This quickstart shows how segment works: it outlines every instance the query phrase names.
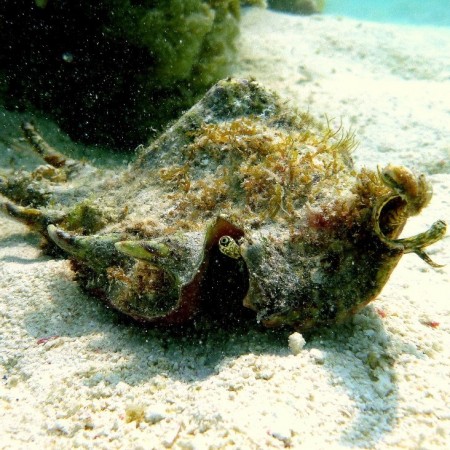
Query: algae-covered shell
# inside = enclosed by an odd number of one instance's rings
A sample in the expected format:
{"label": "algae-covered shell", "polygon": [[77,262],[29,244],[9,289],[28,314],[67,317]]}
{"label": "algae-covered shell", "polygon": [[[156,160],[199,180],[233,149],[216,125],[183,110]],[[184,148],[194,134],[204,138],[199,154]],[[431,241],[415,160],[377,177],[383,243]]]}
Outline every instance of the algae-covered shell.
{"label": "algae-covered shell", "polygon": [[435,265],[423,249],[442,238],[446,228],[444,221],[437,221],[424,233],[405,239],[398,238],[409,216],[418,214],[431,198],[431,187],[422,175],[417,175],[403,167],[389,165],[377,172],[366,169],[356,171],[352,162],[353,136],[314,119],[308,114],[294,109],[254,81],[227,79],[218,83],[193,107],[147,148],[142,149],[134,162],[120,174],[101,172],[82,162],[69,160],[48,145],[30,124],[24,125],[25,137],[51,167],[31,173],[14,173],[2,179],[0,189],[10,200],[2,205],[8,213],[30,225],[47,239],[47,251],[62,250],[70,259],[82,286],[123,313],[141,322],[168,325],[185,323],[202,314],[226,321],[252,317],[269,327],[288,325],[300,330],[342,322],[377,296],[403,254],[413,251],[430,265]]}

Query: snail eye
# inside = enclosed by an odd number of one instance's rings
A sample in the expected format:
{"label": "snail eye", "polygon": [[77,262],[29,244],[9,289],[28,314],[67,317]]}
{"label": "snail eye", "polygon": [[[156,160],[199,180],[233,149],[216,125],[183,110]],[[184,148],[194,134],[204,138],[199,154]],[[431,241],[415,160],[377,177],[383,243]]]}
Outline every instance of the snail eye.
{"label": "snail eye", "polygon": [[236,259],[241,258],[241,254],[239,245],[236,242],[231,236],[225,235],[220,237],[218,244],[219,251],[223,254],[231,258]]}

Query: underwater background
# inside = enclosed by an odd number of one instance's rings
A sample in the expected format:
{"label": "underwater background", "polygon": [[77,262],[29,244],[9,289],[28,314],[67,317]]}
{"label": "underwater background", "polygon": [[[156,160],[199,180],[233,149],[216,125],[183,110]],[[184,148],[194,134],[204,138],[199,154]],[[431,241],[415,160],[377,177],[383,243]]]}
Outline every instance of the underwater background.
{"label": "underwater background", "polygon": [[[347,324],[302,336],[289,330],[270,332],[255,327],[222,329],[216,327],[180,337],[160,329],[143,329],[123,321],[94,298],[81,292],[67,259],[53,260],[41,253],[37,236],[2,212],[0,219],[0,448],[11,449],[93,449],[261,449],[366,449],[381,450],[450,448],[450,313],[448,295],[450,283],[450,237],[435,244],[432,257],[445,266],[434,270],[414,255],[404,257],[380,296]],[[239,37],[225,41],[239,47],[233,77],[254,78],[305,112],[355,131],[359,146],[353,155],[356,164],[374,169],[393,162],[423,172],[434,187],[431,205],[405,228],[405,237],[425,230],[438,217],[450,222],[450,0],[328,0],[323,14],[304,16],[275,12],[269,9],[249,8],[241,10]],[[74,158],[84,158],[102,168],[122,168],[131,156],[74,141],[48,114],[0,107],[0,169],[34,170],[41,162],[21,140],[20,121],[32,119],[50,144]],[[84,133],[88,125],[79,119],[79,109],[68,101],[67,88],[56,101],[64,102]],[[50,80],[22,65],[15,73],[37,76],[41,88]],[[102,60],[110,71],[118,66],[111,50],[107,48]],[[76,51],[72,62],[69,53],[62,53],[61,68],[78,67]],[[124,112],[119,108],[99,122],[104,127]],[[31,0],[0,1],[0,6],[29,4]],[[36,0],[36,4],[69,5],[68,1]],[[6,63],[0,58],[0,91],[8,77],[1,75]],[[195,0],[170,0],[180,5],[195,5]],[[39,42],[35,34],[27,34],[35,47]],[[146,1],[122,0],[138,7]],[[9,36],[19,41],[19,30]],[[209,3],[225,5],[225,1],[213,0]],[[188,82],[174,84],[184,89]],[[214,57],[229,55],[215,51]],[[206,18],[213,17],[205,7]]]}
{"label": "underwater background", "polygon": [[324,10],[324,14],[335,15],[343,15],[364,20],[402,24],[432,25],[443,26],[450,26],[450,2],[446,0],[342,0],[327,0]]}

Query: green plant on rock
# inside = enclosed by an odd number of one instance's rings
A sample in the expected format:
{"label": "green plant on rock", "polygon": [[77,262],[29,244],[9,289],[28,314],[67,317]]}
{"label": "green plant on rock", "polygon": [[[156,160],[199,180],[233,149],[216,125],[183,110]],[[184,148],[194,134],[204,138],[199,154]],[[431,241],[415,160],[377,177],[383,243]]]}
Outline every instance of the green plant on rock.
{"label": "green plant on rock", "polygon": [[5,0],[0,4],[1,76],[0,99],[9,109],[20,110],[35,108],[50,114],[74,139],[90,143],[106,144],[124,149],[133,149],[150,138],[154,129],[160,128],[190,106],[217,80],[227,75],[235,56],[235,43],[239,28],[240,0],[111,0],[67,2],[52,0]]}

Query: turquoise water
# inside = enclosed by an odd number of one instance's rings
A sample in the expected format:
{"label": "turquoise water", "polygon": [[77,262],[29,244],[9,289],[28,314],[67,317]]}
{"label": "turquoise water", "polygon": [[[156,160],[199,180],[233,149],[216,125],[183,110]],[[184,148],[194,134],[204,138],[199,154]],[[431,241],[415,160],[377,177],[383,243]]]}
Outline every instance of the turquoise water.
{"label": "turquoise water", "polygon": [[450,0],[326,0],[325,14],[342,15],[370,21],[425,25],[444,26],[450,27]]}

